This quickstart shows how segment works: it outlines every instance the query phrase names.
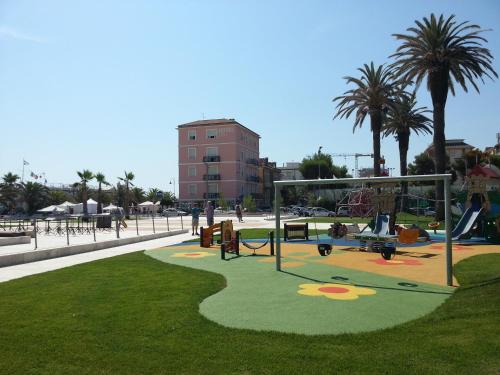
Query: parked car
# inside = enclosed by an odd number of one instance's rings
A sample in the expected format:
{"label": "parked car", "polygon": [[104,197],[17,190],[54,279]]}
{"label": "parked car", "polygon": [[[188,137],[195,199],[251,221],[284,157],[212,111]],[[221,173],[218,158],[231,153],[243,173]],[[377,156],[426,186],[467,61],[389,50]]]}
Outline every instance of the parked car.
{"label": "parked car", "polygon": [[337,211],[337,216],[350,216],[350,211],[349,207],[345,207],[339,207]]}
{"label": "parked car", "polygon": [[310,211],[309,209],[309,214],[310,216],[325,217],[333,217],[337,215],[333,212],[321,207],[313,207]]}
{"label": "parked car", "polygon": [[161,215],[170,217],[173,216],[184,216],[188,215],[188,213],[184,211],[173,208],[168,208],[164,210],[163,211]]}
{"label": "parked car", "polygon": [[434,217],[436,214],[436,212],[434,208],[429,207],[424,210],[424,216],[429,216]]}

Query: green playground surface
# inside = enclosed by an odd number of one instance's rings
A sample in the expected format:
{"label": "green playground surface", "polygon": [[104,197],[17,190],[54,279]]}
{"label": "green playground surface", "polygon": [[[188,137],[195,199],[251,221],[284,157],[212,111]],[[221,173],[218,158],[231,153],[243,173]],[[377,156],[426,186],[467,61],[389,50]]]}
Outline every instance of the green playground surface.
{"label": "green playground surface", "polygon": [[[276,272],[273,256],[253,256],[248,253],[222,262],[217,245],[209,249],[188,243],[176,246],[146,251],[147,255],[164,262],[219,273],[228,281],[226,288],[203,301],[200,306],[200,312],[209,319],[227,327],[314,335],[325,334],[358,333],[391,327],[422,316],[432,311],[446,300],[453,293],[454,288],[423,283],[340,267],[314,263],[322,258],[318,255],[307,257],[307,261],[299,261],[300,258],[285,256],[282,260],[284,272]],[[308,244],[286,244],[282,247],[293,247],[295,255],[310,254],[312,246]]]}
{"label": "green playground surface", "polygon": [[[500,334],[500,254],[477,255],[456,264],[455,274],[461,286],[440,304],[436,301],[436,309],[417,319],[385,329],[366,332],[336,335],[303,335],[269,331],[229,328],[204,317],[210,309],[218,310],[217,301],[232,281],[221,274],[163,262],[141,253],[132,253],[0,283],[0,359],[0,374],[144,374],[157,373],[180,374],[365,374],[500,374],[499,340]],[[325,319],[313,308],[327,302],[344,303],[346,307],[375,300],[382,296],[389,304],[385,310],[386,322],[396,318],[399,310],[406,310],[403,301],[395,306],[390,293],[402,292],[376,288],[376,294],[362,294],[356,300],[330,301],[323,296],[300,295],[296,303],[281,311],[280,321],[286,322],[300,304],[315,301],[308,315],[310,321]],[[252,276],[245,290],[257,289],[256,276],[231,272],[234,278]],[[297,292],[294,275],[283,275],[290,287],[291,295]],[[351,282],[370,282],[367,275],[350,274]],[[331,274],[315,268],[316,278],[321,279]],[[238,266],[236,261],[221,262],[219,268]],[[370,318],[371,310],[362,312],[367,323],[380,318]],[[227,306],[227,315],[240,313],[231,306]],[[245,320],[245,315],[241,314],[229,321]],[[376,282],[380,285],[393,282],[388,279]],[[279,273],[270,270],[271,278]],[[254,303],[263,304],[254,296]],[[285,284],[280,290],[288,290]]]}

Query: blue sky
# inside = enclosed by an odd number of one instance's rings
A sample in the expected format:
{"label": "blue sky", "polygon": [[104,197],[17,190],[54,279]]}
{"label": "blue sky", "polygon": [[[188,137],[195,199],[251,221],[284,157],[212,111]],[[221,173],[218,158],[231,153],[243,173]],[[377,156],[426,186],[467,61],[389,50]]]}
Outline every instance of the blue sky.
{"label": "blue sky", "polygon": [[[333,120],[334,108],[331,99],[347,90],[342,76],[356,74],[356,68],[367,62],[385,63],[398,44],[390,34],[405,31],[414,21],[433,12],[457,15],[457,20],[468,20],[494,30],[487,33],[488,47],[496,58],[493,66],[500,73],[500,1],[176,1],[40,1],[2,0],[0,4],[0,113],[1,124],[0,174],[11,171],[21,174],[23,156],[30,164],[26,171],[45,172],[49,183],[73,183],[76,179],[76,171],[84,168],[103,172],[113,184],[124,169],[134,171],[139,186],[172,190],[171,180],[177,177],[177,124],[204,118],[234,118],[261,135],[261,155],[278,162],[299,161],[306,155],[314,153],[320,144],[328,153],[371,152],[371,137],[368,123],[352,134],[352,120]],[[500,131],[500,82],[486,81],[479,94],[458,92],[457,97],[450,97],[447,106],[447,138],[465,138],[468,143],[481,148],[495,143],[495,134]],[[382,152],[391,167],[398,167],[397,143],[391,138],[382,141]],[[431,142],[431,135],[410,140],[410,160]],[[422,86],[418,95],[421,104],[430,106],[429,93]],[[371,159],[362,159],[361,166],[370,166]]]}

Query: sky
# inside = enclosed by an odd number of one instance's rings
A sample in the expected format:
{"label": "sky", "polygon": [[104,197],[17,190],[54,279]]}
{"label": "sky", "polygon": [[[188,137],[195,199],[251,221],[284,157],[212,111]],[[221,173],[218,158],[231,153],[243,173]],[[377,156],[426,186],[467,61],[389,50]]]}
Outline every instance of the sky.
{"label": "sky", "polygon": [[[172,191],[177,183],[177,125],[205,118],[233,118],[261,135],[260,154],[281,165],[315,153],[320,145],[328,153],[372,153],[369,121],[352,133],[353,119],[334,121],[334,98],[348,89],[342,77],[357,74],[356,68],[373,61],[377,64],[387,63],[399,43],[390,34],[403,32],[417,20],[434,13],[455,14],[459,21],[468,20],[487,29],[488,47],[496,59],[493,66],[500,74],[500,1],[332,1],[250,1],[128,1],[120,0],[50,1],[0,0],[0,176],[9,171],[22,175],[23,158],[29,162],[24,175],[44,173],[49,183],[74,183],[77,179],[76,171],[87,169],[105,174],[109,182],[116,183],[125,170],[135,172],[137,186]],[[496,133],[500,131],[500,82],[487,80],[480,93],[458,91],[455,97],[449,96],[446,112],[446,138],[463,138],[471,145],[482,148],[496,143]],[[382,140],[382,152],[389,167],[396,168],[393,174],[398,174],[398,147],[393,137]],[[432,136],[421,136],[410,139],[409,161],[431,143]],[[430,96],[423,84],[418,93],[419,104],[431,107]],[[371,158],[360,159],[360,166],[371,166]],[[348,169],[354,168],[354,160],[347,159]],[[335,158],[336,163],[345,164],[344,158]]]}

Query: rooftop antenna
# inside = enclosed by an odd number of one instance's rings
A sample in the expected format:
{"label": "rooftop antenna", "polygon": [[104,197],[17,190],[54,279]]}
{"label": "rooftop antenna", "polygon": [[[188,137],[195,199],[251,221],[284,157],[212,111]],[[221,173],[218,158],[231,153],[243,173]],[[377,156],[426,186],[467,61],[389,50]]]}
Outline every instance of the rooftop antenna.
{"label": "rooftop antenna", "polygon": [[202,118],[204,121],[205,118],[204,111],[202,114]]}

